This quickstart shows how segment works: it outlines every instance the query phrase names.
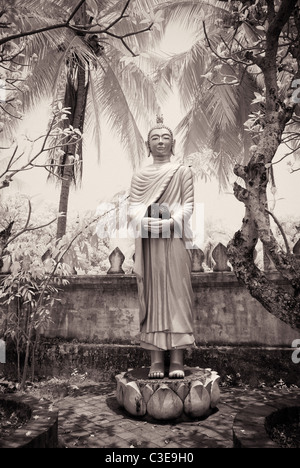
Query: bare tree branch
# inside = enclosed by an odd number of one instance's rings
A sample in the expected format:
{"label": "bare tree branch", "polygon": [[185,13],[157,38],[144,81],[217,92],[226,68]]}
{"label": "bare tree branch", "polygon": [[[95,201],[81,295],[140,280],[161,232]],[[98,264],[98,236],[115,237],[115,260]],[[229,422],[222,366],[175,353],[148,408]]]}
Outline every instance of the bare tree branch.
{"label": "bare tree branch", "polygon": [[52,30],[64,28],[69,27],[69,23],[59,23],[61,24],[57,24],[50,26],[46,26],[42,28],[25,32],[23,32],[4,37],[4,38],[0,39],[0,46],[5,44],[13,40],[21,38],[26,37],[44,32],[50,31]]}
{"label": "bare tree branch", "polygon": [[[278,40],[280,34],[284,26],[290,17],[295,7],[299,0],[282,0],[278,11],[274,17],[274,10],[269,6],[269,11],[273,18],[273,21],[270,23],[267,36],[272,37],[273,44],[275,40]],[[270,1],[268,1],[268,4],[273,3]]]}
{"label": "bare tree branch", "polygon": [[232,61],[238,64],[241,64],[246,66],[249,64],[248,63],[241,60],[238,60],[231,55],[227,57],[224,57],[219,54],[218,53],[213,47],[207,33],[205,22],[204,20],[203,22],[203,29],[205,37],[209,47],[212,52],[217,58],[223,62],[228,63],[228,61]]}
{"label": "bare tree branch", "polygon": [[50,31],[52,30],[64,28],[68,28],[70,25],[70,23],[73,18],[80,8],[85,2],[85,0],[80,0],[80,1],[69,17],[69,19],[65,22],[52,25],[49,25],[42,28],[25,32],[22,32],[8,36],[4,37],[0,40],[0,46],[5,44],[15,39],[26,37],[44,32]]}
{"label": "bare tree branch", "polygon": [[80,0],[76,7],[73,11],[69,17],[69,18],[66,23],[69,24],[73,18],[79,10],[81,7],[85,2],[85,0]]}
{"label": "bare tree branch", "polygon": [[81,27],[71,24],[70,25],[71,21],[81,7],[85,2],[85,0],[81,0],[71,14],[66,22],[46,26],[42,28],[25,32],[22,32],[7,36],[0,39],[0,46],[5,44],[13,40],[57,29],[67,28],[75,32],[79,32],[83,34],[105,34],[121,40],[122,43],[129,52],[134,56],[137,56],[131,49],[125,40],[128,37],[140,34],[151,30],[153,23],[152,23],[146,28],[123,35],[119,35],[115,34],[110,31],[116,24],[126,17],[125,13],[127,10],[131,0],[127,0],[127,1],[122,11],[118,17],[111,23],[105,28],[101,28],[98,30],[94,27],[90,25],[85,25]]}
{"label": "bare tree branch", "polygon": [[274,0],[266,0],[266,1],[268,8],[268,19],[270,23],[274,18],[275,16],[275,7]]}
{"label": "bare tree branch", "polygon": [[[76,129],[70,130],[69,134],[60,133],[53,135],[53,132],[58,124],[57,120],[59,119],[60,113],[54,113],[50,123],[46,134],[37,138],[34,140],[27,139],[31,142],[32,146],[43,139],[40,150],[26,161],[27,162],[19,167],[15,167],[16,163],[25,155],[23,150],[18,156],[17,154],[19,146],[17,144],[14,149],[13,153],[9,160],[5,170],[1,175],[0,173],[0,189],[8,187],[16,174],[30,170],[32,170],[35,166],[42,167],[49,171],[48,164],[36,164],[35,161],[43,154],[55,149],[58,149],[64,147],[67,139],[69,145],[75,145],[82,139],[82,135],[77,133]],[[48,139],[54,136],[59,137],[59,140],[56,145],[47,146]],[[56,165],[54,162],[53,166],[60,166],[59,161]],[[74,165],[75,161],[70,164],[70,165]]]}
{"label": "bare tree branch", "polygon": [[282,226],[277,218],[274,214],[274,213],[266,209],[266,211],[274,220],[279,229],[282,236],[283,237],[286,249],[286,253],[289,254],[291,253],[291,250],[285,233],[282,227]]}
{"label": "bare tree branch", "polygon": [[54,219],[42,225],[36,226],[29,226],[29,223],[31,218],[32,208],[30,200],[28,200],[29,208],[28,212],[27,219],[23,228],[14,235],[13,236],[8,238],[3,248],[3,250],[5,250],[9,244],[13,242],[15,239],[19,237],[26,232],[34,231],[37,230],[42,229],[52,224],[57,221],[57,217]]}

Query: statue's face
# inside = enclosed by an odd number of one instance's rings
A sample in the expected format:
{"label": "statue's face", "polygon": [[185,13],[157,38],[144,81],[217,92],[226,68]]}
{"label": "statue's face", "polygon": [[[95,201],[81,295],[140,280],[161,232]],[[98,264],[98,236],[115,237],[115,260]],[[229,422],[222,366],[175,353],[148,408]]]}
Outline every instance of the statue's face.
{"label": "statue's face", "polygon": [[157,129],[153,129],[150,134],[148,143],[149,143],[150,150],[153,156],[170,156],[172,153],[173,139],[171,134],[169,130],[165,128],[159,128]]}

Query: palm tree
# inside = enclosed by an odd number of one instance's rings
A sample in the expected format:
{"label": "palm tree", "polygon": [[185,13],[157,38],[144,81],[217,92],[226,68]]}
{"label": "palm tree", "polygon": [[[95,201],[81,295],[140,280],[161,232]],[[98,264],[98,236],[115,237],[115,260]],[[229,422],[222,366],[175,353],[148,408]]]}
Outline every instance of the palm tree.
{"label": "palm tree", "polygon": [[[246,163],[249,158],[249,149],[252,144],[251,138],[244,125],[250,113],[256,111],[260,106],[253,104],[255,93],[262,90],[260,75],[256,75],[254,67],[245,69],[232,61],[221,61],[219,56],[213,53],[213,49],[221,54],[226,45],[231,42],[235,31],[232,25],[232,6],[222,1],[183,0],[155,6],[165,12],[164,27],[173,22],[189,30],[194,41],[187,51],[172,55],[161,63],[158,71],[159,79],[158,87],[162,84],[166,90],[166,82],[170,90],[177,87],[182,109],[183,117],[175,131],[182,138],[182,154],[203,158],[205,152],[200,150],[211,148],[209,161],[201,161],[207,170],[218,179],[221,188],[227,188],[234,163]],[[244,26],[235,39],[242,43],[259,38],[259,33]],[[139,0],[140,4],[148,3],[147,0]],[[208,171],[199,171],[203,176]]]}
{"label": "palm tree", "polygon": [[[121,141],[134,167],[140,162],[144,154],[144,141],[139,127],[157,112],[158,107],[153,82],[133,63],[126,64],[122,59],[126,56],[132,56],[149,41],[142,32],[147,31],[150,24],[139,23],[143,19],[128,1],[115,2],[108,0],[81,0],[75,10],[73,1],[51,0],[41,8],[41,2],[37,0],[30,0],[26,3],[16,0],[12,8],[7,7],[7,18],[15,25],[16,31],[32,31],[24,48],[24,61],[19,54],[20,65],[24,71],[26,59],[30,74],[23,72],[26,77],[25,86],[21,91],[25,112],[46,97],[53,102],[62,101],[64,107],[69,109],[69,118],[63,122],[64,127],[72,126],[85,134],[93,134],[99,156],[101,137],[100,133],[102,117],[107,120],[111,129]],[[58,167],[56,174],[61,181],[61,190],[59,206],[59,217],[57,229],[57,240],[66,233],[66,218],[71,181],[79,183],[82,173],[82,160],[84,153],[84,137],[74,144],[67,141],[63,153],[50,152],[50,164]],[[12,34],[12,40],[19,45],[24,42],[24,35],[17,33],[17,39]],[[134,18],[132,22],[127,20],[127,12]],[[64,28],[52,25],[66,24]],[[64,18],[70,18],[67,23]]]}

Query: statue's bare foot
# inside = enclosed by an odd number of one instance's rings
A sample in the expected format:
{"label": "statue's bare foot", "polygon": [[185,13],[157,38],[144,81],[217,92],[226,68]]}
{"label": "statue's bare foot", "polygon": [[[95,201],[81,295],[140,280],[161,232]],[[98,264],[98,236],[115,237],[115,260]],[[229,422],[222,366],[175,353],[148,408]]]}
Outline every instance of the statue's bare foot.
{"label": "statue's bare foot", "polygon": [[162,362],[159,362],[151,364],[150,370],[148,374],[148,377],[154,379],[161,379],[163,378],[165,373],[164,370],[164,363]]}
{"label": "statue's bare foot", "polygon": [[176,362],[170,364],[169,374],[169,378],[174,379],[183,379],[185,375],[183,365],[180,363],[176,363]]}

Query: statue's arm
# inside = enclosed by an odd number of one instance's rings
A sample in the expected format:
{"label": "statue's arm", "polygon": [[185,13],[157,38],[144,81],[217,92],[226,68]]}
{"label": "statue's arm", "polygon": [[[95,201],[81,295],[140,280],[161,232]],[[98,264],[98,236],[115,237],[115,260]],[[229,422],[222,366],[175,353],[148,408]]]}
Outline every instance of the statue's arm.
{"label": "statue's arm", "polygon": [[188,223],[193,213],[194,207],[194,178],[192,170],[188,167],[183,167],[180,181],[180,185],[179,190],[181,190],[181,203],[177,206],[175,206],[173,211],[172,216],[174,223],[175,232],[182,233],[184,228],[184,224]]}
{"label": "statue's arm", "polygon": [[189,219],[192,216],[194,208],[194,178],[193,173],[190,167],[185,167],[183,173],[181,188],[182,192],[182,202],[184,215],[185,219]]}

